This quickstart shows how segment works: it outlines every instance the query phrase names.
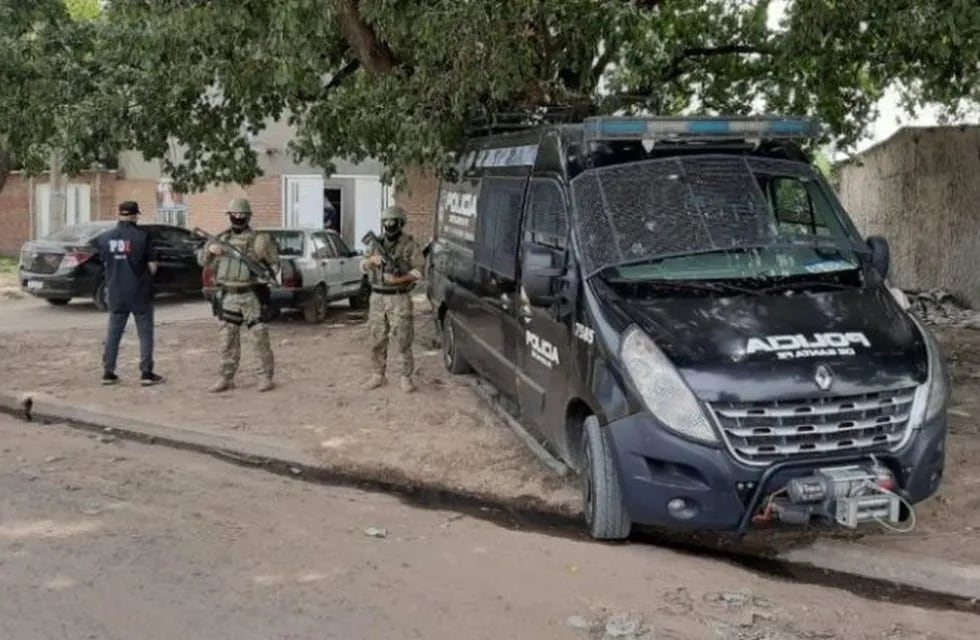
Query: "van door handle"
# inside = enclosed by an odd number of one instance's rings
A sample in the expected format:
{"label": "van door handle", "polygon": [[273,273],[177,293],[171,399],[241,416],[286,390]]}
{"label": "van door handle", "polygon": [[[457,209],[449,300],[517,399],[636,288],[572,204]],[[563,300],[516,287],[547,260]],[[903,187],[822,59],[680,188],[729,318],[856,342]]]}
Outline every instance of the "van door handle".
{"label": "van door handle", "polygon": [[511,301],[510,297],[506,294],[502,294],[500,297],[501,305],[504,310],[509,310]]}

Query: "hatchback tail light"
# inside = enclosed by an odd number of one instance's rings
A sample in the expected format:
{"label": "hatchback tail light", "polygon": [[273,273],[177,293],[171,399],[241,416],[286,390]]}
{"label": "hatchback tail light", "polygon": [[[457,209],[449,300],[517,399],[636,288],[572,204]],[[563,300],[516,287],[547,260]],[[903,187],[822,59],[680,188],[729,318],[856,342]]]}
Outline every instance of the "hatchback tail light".
{"label": "hatchback tail light", "polygon": [[60,266],[61,270],[70,270],[78,267],[85,263],[94,257],[95,253],[91,249],[83,248],[74,248],[68,250],[62,259]]}
{"label": "hatchback tail light", "polygon": [[300,271],[292,260],[284,260],[281,264],[281,279],[282,287],[287,288],[302,288],[303,284],[302,275]]}
{"label": "hatchback tail light", "polygon": [[216,283],[216,273],[214,267],[207,267],[202,270],[202,284],[204,288],[211,288],[215,287]]}

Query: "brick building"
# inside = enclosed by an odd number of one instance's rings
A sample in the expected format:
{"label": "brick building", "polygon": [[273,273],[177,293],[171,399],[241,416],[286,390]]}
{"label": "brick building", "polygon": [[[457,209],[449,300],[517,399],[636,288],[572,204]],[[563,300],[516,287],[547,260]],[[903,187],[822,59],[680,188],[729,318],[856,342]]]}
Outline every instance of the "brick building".
{"label": "brick building", "polygon": [[[117,204],[124,200],[137,200],[143,210],[145,219],[202,228],[213,233],[228,226],[224,211],[229,199],[246,196],[252,203],[255,226],[322,227],[329,215],[339,220],[339,231],[350,246],[361,249],[360,238],[369,229],[379,229],[381,209],[394,202],[404,206],[409,214],[409,229],[422,242],[431,236],[437,181],[429,172],[414,171],[406,189],[394,194],[380,179],[384,166],[370,160],[358,164],[335,159],[335,171],[328,177],[322,169],[310,165],[294,163],[285,151],[293,132],[284,122],[272,122],[253,142],[263,174],[251,186],[217,185],[199,193],[173,194],[158,162],[145,160],[136,152],[120,153],[118,169],[85,173],[68,179],[66,224],[112,218]],[[48,212],[50,193],[46,174],[32,179],[15,171],[0,194],[0,254],[16,255],[25,241],[46,235],[51,227]]]}

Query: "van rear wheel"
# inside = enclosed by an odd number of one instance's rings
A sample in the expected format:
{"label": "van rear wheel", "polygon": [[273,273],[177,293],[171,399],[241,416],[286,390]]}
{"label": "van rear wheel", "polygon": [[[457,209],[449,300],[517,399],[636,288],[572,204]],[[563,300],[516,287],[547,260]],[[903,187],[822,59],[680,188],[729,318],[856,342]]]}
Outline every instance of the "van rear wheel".
{"label": "van rear wheel", "polygon": [[442,350],[444,363],[448,371],[453,374],[459,375],[471,372],[471,368],[459,354],[455,336],[455,328],[452,314],[447,313],[442,322]]}
{"label": "van rear wheel", "polygon": [[583,466],[581,474],[583,501],[583,509],[590,534],[593,538],[601,540],[621,540],[629,537],[632,524],[623,501],[621,487],[611,449],[608,444],[606,436],[595,416],[590,416],[583,422],[582,453]]}

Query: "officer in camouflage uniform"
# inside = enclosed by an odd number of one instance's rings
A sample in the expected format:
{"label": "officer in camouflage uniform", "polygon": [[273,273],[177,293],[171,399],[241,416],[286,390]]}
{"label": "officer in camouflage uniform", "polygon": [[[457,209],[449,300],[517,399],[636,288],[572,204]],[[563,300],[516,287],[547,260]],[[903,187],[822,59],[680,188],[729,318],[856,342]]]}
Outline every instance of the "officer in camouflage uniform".
{"label": "officer in camouflage uniform", "polygon": [[365,385],[368,390],[384,385],[389,337],[393,337],[400,360],[401,389],[408,394],[416,389],[411,377],[415,369],[412,348],[414,336],[413,306],[410,292],[421,276],[421,255],[414,238],[403,230],[406,220],[405,211],[394,205],[382,212],[383,237],[382,242],[388,252],[400,265],[406,275],[396,276],[383,267],[381,255],[373,247],[369,247],[361,264],[361,270],[367,274],[371,287],[368,322],[372,352],[372,366],[374,373]]}
{"label": "officer in camouflage uniform", "polygon": [[[223,339],[221,349],[221,379],[209,390],[217,394],[233,388],[233,381],[240,363],[242,325],[246,328],[253,340],[260,363],[260,381],[258,390],[264,392],[273,389],[274,359],[267,325],[261,321],[261,303],[255,291],[259,279],[239,258],[216,242],[208,242],[203,249],[200,261],[203,267],[214,265],[219,298],[219,316]],[[279,260],[277,247],[274,240],[266,234],[258,233],[250,227],[251,212],[250,203],[245,199],[233,199],[227,210],[232,227],[218,235],[218,239],[235,247],[251,259],[278,269]]]}

